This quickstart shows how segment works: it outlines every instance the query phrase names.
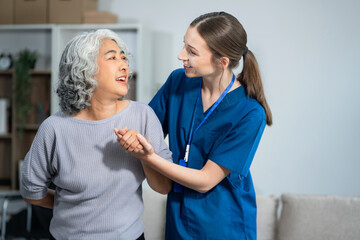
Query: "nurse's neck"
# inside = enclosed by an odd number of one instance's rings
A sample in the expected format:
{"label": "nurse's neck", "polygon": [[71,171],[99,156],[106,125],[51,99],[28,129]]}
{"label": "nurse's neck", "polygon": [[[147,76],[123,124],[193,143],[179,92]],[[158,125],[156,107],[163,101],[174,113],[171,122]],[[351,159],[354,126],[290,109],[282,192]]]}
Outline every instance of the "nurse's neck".
{"label": "nurse's neck", "polygon": [[[203,104],[204,112],[216,102],[216,101],[221,95],[230,83],[232,79],[233,75],[232,71],[228,70],[223,71],[225,72],[220,71],[222,72],[215,73],[211,75],[206,76],[203,77],[202,88],[202,100]],[[241,85],[239,81],[235,80],[235,81],[229,92],[237,88]]]}

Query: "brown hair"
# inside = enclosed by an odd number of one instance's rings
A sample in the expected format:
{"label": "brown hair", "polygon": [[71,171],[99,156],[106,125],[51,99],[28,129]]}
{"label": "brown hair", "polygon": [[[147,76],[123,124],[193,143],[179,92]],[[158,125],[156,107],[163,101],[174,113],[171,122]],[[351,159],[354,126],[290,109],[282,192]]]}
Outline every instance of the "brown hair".
{"label": "brown hair", "polygon": [[191,27],[195,27],[201,36],[203,37],[212,53],[215,60],[221,57],[226,57],[230,59],[229,68],[232,69],[237,67],[242,56],[244,64],[242,72],[236,77],[244,87],[248,96],[257,100],[261,104],[265,111],[267,123],[270,127],[272,123],[272,116],[271,111],[267,103],[264,92],[258,64],[254,55],[246,46],[247,40],[247,34],[240,22],[233,16],[224,12],[212,12],[200,16],[193,21],[190,25]]}

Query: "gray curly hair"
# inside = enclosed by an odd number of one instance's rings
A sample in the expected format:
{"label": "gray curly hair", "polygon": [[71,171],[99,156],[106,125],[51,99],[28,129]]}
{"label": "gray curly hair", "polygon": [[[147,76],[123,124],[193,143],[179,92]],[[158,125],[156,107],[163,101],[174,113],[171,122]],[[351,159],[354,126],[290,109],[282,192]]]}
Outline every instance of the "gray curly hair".
{"label": "gray curly hair", "polygon": [[101,45],[103,39],[111,39],[115,41],[119,47],[124,53],[128,60],[130,56],[127,47],[120,37],[113,31],[106,29],[99,29],[99,30],[82,33],[76,36],[68,42],[62,54],[59,66],[59,82],[56,92],[60,99],[59,105],[62,111],[70,115],[76,114],[90,106],[90,102],[93,91],[97,86],[97,80],[94,78],[98,71],[97,59]]}

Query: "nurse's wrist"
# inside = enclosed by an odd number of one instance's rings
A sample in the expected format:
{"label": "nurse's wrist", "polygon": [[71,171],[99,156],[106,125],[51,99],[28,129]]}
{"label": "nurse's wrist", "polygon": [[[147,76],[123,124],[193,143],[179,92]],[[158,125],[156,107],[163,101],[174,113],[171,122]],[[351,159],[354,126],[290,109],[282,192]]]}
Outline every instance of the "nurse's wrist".
{"label": "nurse's wrist", "polygon": [[141,157],[141,161],[147,165],[152,166],[153,166],[156,161],[157,161],[156,159],[160,157],[154,152],[149,154],[144,155]]}
{"label": "nurse's wrist", "polygon": [[146,163],[152,163],[150,162],[154,161],[155,158],[157,154],[154,152],[153,153],[147,154],[142,157],[142,160]]}

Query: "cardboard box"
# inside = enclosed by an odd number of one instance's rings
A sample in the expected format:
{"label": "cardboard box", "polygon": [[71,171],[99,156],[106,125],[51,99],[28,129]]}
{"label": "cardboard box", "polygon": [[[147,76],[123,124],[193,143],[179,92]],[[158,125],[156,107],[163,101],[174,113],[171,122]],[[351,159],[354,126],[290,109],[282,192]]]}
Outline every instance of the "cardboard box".
{"label": "cardboard box", "polygon": [[76,24],[83,23],[83,15],[85,11],[96,11],[98,7],[98,0],[50,0],[49,5],[49,23],[68,24]]}
{"label": "cardboard box", "polygon": [[17,24],[42,24],[47,23],[48,16],[47,18],[47,16],[48,0],[15,0],[14,15],[14,23]]}
{"label": "cardboard box", "polygon": [[83,23],[99,23],[103,24],[110,23],[116,23],[118,22],[118,18],[117,15],[106,11],[85,11],[84,14]]}
{"label": "cardboard box", "polygon": [[14,4],[13,0],[0,0],[0,24],[13,24],[14,22]]}

